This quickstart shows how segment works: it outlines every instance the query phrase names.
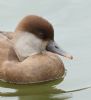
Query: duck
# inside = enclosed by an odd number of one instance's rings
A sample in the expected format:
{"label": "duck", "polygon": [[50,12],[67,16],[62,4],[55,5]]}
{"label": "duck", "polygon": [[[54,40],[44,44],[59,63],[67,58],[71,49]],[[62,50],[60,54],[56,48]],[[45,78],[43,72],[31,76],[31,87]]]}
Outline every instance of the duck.
{"label": "duck", "polygon": [[65,68],[60,56],[63,56],[72,59],[73,57],[68,53],[62,49],[58,46],[54,39],[54,30],[52,24],[47,20],[46,19],[36,15],[27,15],[29,16],[25,16],[19,23],[16,28],[14,32],[8,32],[0,31],[0,80],[3,81],[12,83],[21,84],[37,83],[49,81],[58,79],[63,77],[65,73]]}

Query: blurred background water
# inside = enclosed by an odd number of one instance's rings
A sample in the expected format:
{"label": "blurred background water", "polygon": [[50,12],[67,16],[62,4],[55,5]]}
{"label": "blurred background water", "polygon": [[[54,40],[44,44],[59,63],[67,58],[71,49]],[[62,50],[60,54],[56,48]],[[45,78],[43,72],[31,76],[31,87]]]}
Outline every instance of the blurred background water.
{"label": "blurred background water", "polygon": [[[91,4],[91,0],[6,0],[0,0],[0,30],[3,31],[14,31],[14,30],[17,25],[17,24],[24,16],[33,14],[41,16],[47,19],[48,20],[53,24],[55,32],[55,39],[59,45],[59,46],[63,48],[74,56],[74,60],[71,61],[67,59],[62,57],[62,59],[64,62],[65,66],[67,70],[67,74],[64,80],[61,83],[61,80],[54,81],[49,83],[33,85],[17,85],[0,82],[0,100],[66,100],[90,100],[91,98],[91,90],[90,88],[86,89],[83,88],[90,87],[91,85],[91,53],[90,55],[91,49]],[[77,90],[79,91],[74,91]],[[72,92],[67,92],[70,91]]]}

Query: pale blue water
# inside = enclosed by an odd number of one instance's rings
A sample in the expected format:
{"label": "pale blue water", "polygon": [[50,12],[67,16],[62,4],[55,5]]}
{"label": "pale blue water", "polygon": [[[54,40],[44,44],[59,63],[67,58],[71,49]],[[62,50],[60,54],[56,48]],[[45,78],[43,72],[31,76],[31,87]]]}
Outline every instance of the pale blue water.
{"label": "pale blue water", "polygon": [[42,16],[47,19],[53,24],[55,31],[55,39],[59,45],[59,46],[63,48],[74,56],[74,60],[71,61],[67,59],[62,57],[64,63],[67,70],[67,74],[65,78],[61,83],[59,79],[59,81],[55,83],[55,82],[43,84],[33,85],[34,86],[28,85],[23,85],[25,86],[11,84],[0,82],[0,100],[65,100],[63,99],[70,100],[90,100],[91,98],[91,90],[90,88],[78,91],[64,93],[67,91],[76,90],[91,86],[91,43],[91,0],[42,0],[0,0],[0,30],[9,31],[14,31],[15,28],[17,24],[20,20],[23,17],[29,14],[33,14]]}

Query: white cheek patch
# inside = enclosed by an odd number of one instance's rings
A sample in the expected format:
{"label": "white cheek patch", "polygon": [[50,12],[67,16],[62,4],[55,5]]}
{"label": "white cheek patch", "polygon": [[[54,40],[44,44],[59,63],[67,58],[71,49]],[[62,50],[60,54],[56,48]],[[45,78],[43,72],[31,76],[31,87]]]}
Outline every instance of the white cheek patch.
{"label": "white cheek patch", "polygon": [[33,55],[34,54],[40,53],[40,52],[45,50],[47,43],[47,41],[44,41],[40,39],[34,35],[30,33],[29,33],[25,32],[27,33],[22,33],[19,35],[20,36],[16,38],[15,41],[14,45],[14,49],[20,61],[21,61],[28,57],[29,56]]}

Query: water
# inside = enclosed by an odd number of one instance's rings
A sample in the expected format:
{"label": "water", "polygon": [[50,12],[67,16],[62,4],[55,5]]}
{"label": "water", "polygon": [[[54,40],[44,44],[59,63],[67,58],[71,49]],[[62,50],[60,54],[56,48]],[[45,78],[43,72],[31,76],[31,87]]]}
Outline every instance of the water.
{"label": "water", "polygon": [[89,0],[44,0],[46,1],[40,0],[14,0],[0,0],[0,30],[10,31],[14,31],[15,28],[20,19],[25,16],[29,14],[34,14],[42,16],[47,19],[53,24],[55,31],[55,39],[59,45],[59,46],[63,48],[74,56],[74,60],[71,61],[67,59],[62,57],[62,59],[64,62],[65,66],[67,70],[67,74],[63,81],[59,80],[48,83],[39,84],[31,85],[18,85],[1,82],[0,83],[0,100],[66,100],[90,100],[91,98],[91,88],[87,88],[91,86],[91,54],[90,56],[91,48],[91,44],[90,46],[91,40],[91,1]]}

